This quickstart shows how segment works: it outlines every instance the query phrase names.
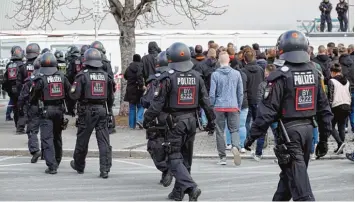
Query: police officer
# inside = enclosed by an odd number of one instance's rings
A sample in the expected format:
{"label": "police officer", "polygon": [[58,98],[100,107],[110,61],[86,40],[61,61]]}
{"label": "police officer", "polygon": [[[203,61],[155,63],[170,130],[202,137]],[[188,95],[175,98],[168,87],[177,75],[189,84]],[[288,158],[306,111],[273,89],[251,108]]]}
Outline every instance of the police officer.
{"label": "police officer", "polygon": [[[102,67],[105,72],[109,74],[113,79],[114,77],[112,69],[111,62],[111,61],[108,60],[105,54],[106,54],[106,50],[103,45],[100,41],[95,41],[89,46],[92,48],[94,48],[100,51],[102,57],[102,61],[103,65]],[[109,127],[109,133],[111,134],[116,132],[115,127],[115,119],[111,110],[110,112],[110,116],[108,117]]]}
{"label": "police officer", "polygon": [[57,60],[58,66],[59,67],[57,67],[59,71],[60,71],[65,75],[66,75],[67,67],[66,61],[65,60],[64,55],[62,51],[58,51],[58,49],[54,54]]}
{"label": "police officer", "polygon": [[71,84],[74,82],[75,77],[82,69],[82,64],[80,60],[80,53],[79,49],[76,46],[72,45],[74,46],[70,46],[68,50],[67,60],[68,62],[66,75],[68,79]]}
{"label": "police officer", "polygon": [[19,113],[21,114],[27,105],[28,109],[26,114],[29,121],[27,127],[26,132],[28,136],[28,149],[32,156],[31,163],[36,163],[41,155],[41,153],[39,147],[38,137],[37,137],[39,130],[39,118],[38,103],[29,103],[29,99],[30,89],[32,88],[33,80],[38,73],[40,66],[40,59],[38,56],[33,63],[34,71],[33,71],[31,76],[26,78],[21,92],[19,97],[18,102]]}
{"label": "police officer", "polygon": [[[7,91],[8,95],[13,102],[13,107],[14,117],[15,127],[17,128],[18,122],[18,111],[17,107],[18,97],[20,93],[21,89],[17,79],[20,69],[23,68],[24,64],[22,60],[23,60],[24,56],[24,52],[21,47],[17,46],[13,46],[11,50],[11,56],[10,61],[6,66],[6,70],[4,74],[4,82],[2,85],[2,90]],[[17,134],[23,134],[24,130],[20,131],[17,129]]]}
{"label": "police officer", "polygon": [[[81,64],[85,63],[84,62],[84,55],[85,51],[89,49],[91,47],[88,45],[83,45],[80,50],[80,56],[81,54],[80,58]],[[84,69],[84,65],[81,66],[83,66],[83,70]]]}
{"label": "police officer", "polygon": [[195,201],[201,193],[201,191],[193,180],[190,175],[192,160],[194,139],[196,131],[196,111],[200,105],[205,111],[209,122],[207,128],[214,131],[214,126],[213,122],[215,117],[212,107],[210,103],[205,85],[199,73],[192,69],[193,65],[191,59],[189,48],[184,43],[174,43],[168,48],[167,55],[169,62],[168,67],[172,69],[166,74],[164,74],[156,94],[149,108],[145,113],[144,118],[143,127],[148,129],[153,120],[158,117],[161,111],[169,114],[173,120],[172,128],[168,131],[167,136],[166,148],[168,152],[169,166],[170,169],[176,179],[174,188],[168,197],[175,200],[182,200],[185,193],[189,194],[190,201]]}
{"label": "police officer", "polygon": [[[167,113],[161,112],[157,118],[157,124],[151,128],[147,129],[146,133],[148,141],[147,144],[147,149],[157,169],[162,172],[162,176],[160,182],[165,188],[170,185],[173,177],[168,166],[167,157],[163,144],[165,140],[166,133],[168,126],[167,118],[169,118],[170,124],[171,122],[170,117]],[[145,108],[149,108],[150,101],[154,99],[153,98],[154,92],[150,93],[149,91],[154,91],[159,84],[161,75],[165,73],[169,70],[168,66],[168,62],[166,54],[166,51],[160,52],[157,57],[157,63],[156,61],[157,66],[155,75],[150,75],[147,80],[147,91],[144,95],[142,98],[142,103]]]}
{"label": "police officer", "polygon": [[57,61],[55,57],[52,53],[47,52],[41,56],[40,62],[41,66],[38,73],[33,80],[34,84],[31,90],[30,99],[30,103],[38,103],[39,110],[41,115],[40,126],[41,145],[43,146],[44,158],[48,167],[44,172],[48,174],[57,174],[57,169],[61,161],[62,155],[62,138],[61,136],[64,119],[63,114],[66,108],[65,105],[65,99],[67,98],[68,113],[72,115],[74,114],[68,98],[69,98],[70,84],[68,80],[62,72],[58,71],[57,66]]}
{"label": "police officer", "polygon": [[332,21],[331,16],[332,4],[328,1],[330,0],[323,0],[320,5],[319,8],[321,12],[321,18],[320,31],[323,32],[324,32],[325,24],[325,20],[327,23],[328,32],[332,32]]}
{"label": "police officer", "polygon": [[96,131],[96,138],[98,142],[100,163],[100,177],[104,178],[108,178],[112,162],[112,148],[110,145],[110,141],[107,122],[108,108],[111,108],[113,104],[114,89],[115,85],[111,76],[101,69],[102,65],[101,56],[100,52],[96,49],[90,48],[85,52],[84,56],[85,60],[84,64],[86,68],[85,70],[80,72],[76,77],[71,89],[70,95],[72,99],[79,100],[78,111],[77,109],[78,117],[77,127],[78,127],[76,144],[73,158],[75,159],[69,165],[80,174],[84,173],[85,165],[85,160],[88,150],[89,140],[94,127]]}
{"label": "police officer", "polygon": [[315,200],[311,188],[307,171],[312,143],[313,133],[313,129],[316,125],[314,118],[316,115],[318,121],[320,133],[320,141],[316,150],[316,154],[318,158],[327,154],[327,140],[332,131],[331,122],[333,116],[330,110],[328,101],[320,83],[320,77],[317,71],[313,66],[307,53],[308,45],[308,41],[304,35],[298,31],[286,31],[279,39],[277,43],[277,48],[280,54],[279,58],[285,61],[284,66],[271,73],[267,79],[268,83],[264,94],[264,98],[258,107],[257,116],[252,125],[250,134],[245,142],[244,148],[249,150],[252,143],[261,136],[265,135],[272,122],[279,121],[278,125],[279,129],[277,144],[274,150],[281,170],[280,179],[276,193],[274,194],[273,201],[288,201],[292,198],[294,202],[299,200],[308,201]]}
{"label": "police officer", "polygon": [[340,0],[336,7],[336,10],[338,14],[338,18],[340,25],[340,29],[342,32],[346,32],[348,28],[348,16],[347,18],[348,7],[349,7],[347,2],[344,1],[346,0]]}

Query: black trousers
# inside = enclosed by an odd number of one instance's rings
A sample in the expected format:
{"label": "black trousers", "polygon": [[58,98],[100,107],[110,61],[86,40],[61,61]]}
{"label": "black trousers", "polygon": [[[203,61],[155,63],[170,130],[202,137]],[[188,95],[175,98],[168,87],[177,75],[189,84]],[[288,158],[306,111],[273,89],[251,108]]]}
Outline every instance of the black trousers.
{"label": "black trousers", "polygon": [[168,156],[169,167],[175,178],[174,190],[179,192],[183,195],[190,189],[197,187],[197,184],[193,180],[190,174],[191,170],[192,161],[193,153],[193,145],[195,137],[196,131],[196,118],[194,114],[189,115],[184,115],[173,118],[174,127],[168,131],[167,136],[167,141],[170,142],[171,150]]}
{"label": "black trousers", "polygon": [[161,136],[157,137],[151,138],[148,138],[147,146],[147,150],[149,153],[154,163],[154,164],[159,171],[164,172],[168,171],[168,164],[167,157],[164,146],[162,145],[165,141],[165,138]]}
{"label": "black trousers", "polygon": [[346,32],[348,28],[348,18],[346,13],[338,13],[338,18],[340,25],[340,29],[342,32]]}
{"label": "black trousers", "polygon": [[[347,122],[347,117],[349,116],[350,112],[350,107],[349,105],[348,109],[345,109],[341,106],[337,106],[339,107],[332,108],[332,112],[334,115],[334,117],[332,121],[332,135],[336,141],[339,147],[345,140],[345,126]],[[337,125],[338,130],[337,131],[335,127]]]}
{"label": "black trousers", "polygon": [[36,106],[32,105],[28,107],[27,116],[28,114],[28,123],[26,131],[26,133],[28,137],[28,147],[29,151],[32,155],[40,150],[39,147],[39,143],[37,135],[38,135],[39,131],[40,117],[39,113],[38,106]]}
{"label": "black trousers", "polygon": [[85,160],[88,152],[88,146],[90,138],[94,128],[95,128],[96,132],[96,137],[98,145],[99,150],[99,154],[100,172],[109,172],[112,165],[112,148],[110,145],[110,139],[107,124],[107,117],[106,108],[102,105],[79,105],[78,108],[78,118],[77,127],[78,127],[76,144],[73,159],[74,157],[75,165],[76,169],[80,171],[84,171],[86,162]]}
{"label": "black trousers", "polygon": [[292,197],[293,201],[314,201],[315,199],[313,195],[307,171],[310,155],[312,145],[313,133],[313,126],[310,124],[306,124],[292,125],[288,126],[285,124],[286,129],[290,139],[290,143],[286,144],[289,152],[292,157],[292,160],[289,164],[279,165],[281,169],[280,178],[277,189],[272,200],[275,201],[289,201]]}
{"label": "black trousers", "polygon": [[18,101],[18,96],[16,95],[11,95],[9,94],[10,99],[13,101],[13,106],[14,120],[15,126],[17,130],[18,118],[19,120],[18,107],[17,105]]}
{"label": "black trousers", "polygon": [[57,169],[61,161],[62,157],[62,133],[63,111],[63,106],[45,106],[45,112],[42,116],[40,122],[40,126],[41,142],[43,150],[43,155],[47,166],[51,169]]}
{"label": "black trousers", "polygon": [[23,107],[23,111],[24,115],[23,116],[19,116],[18,118],[17,127],[17,131],[25,131],[25,129],[28,119],[28,108],[29,108],[28,104],[25,104]]}
{"label": "black trousers", "polygon": [[320,31],[323,32],[324,32],[325,26],[325,22],[327,22],[328,33],[329,32],[333,31],[332,30],[332,20],[330,14],[322,14],[321,17]]}

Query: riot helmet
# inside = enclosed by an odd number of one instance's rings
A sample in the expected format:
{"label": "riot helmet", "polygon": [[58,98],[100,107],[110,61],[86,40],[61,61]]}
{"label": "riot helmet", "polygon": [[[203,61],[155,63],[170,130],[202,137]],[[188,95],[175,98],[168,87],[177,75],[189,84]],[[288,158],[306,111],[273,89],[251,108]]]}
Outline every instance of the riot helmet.
{"label": "riot helmet", "polygon": [[295,30],[291,30],[284,33],[280,36],[276,45],[277,50],[279,55],[279,59],[284,60],[291,63],[306,63],[310,61],[310,57],[308,54],[308,48],[309,44],[308,40],[304,34],[300,32]]}
{"label": "riot helmet", "polygon": [[73,45],[69,47],[68,50],[68,57],[75,56],[79,57],[80,56],[80,52],[78,48],[79,47],[77,47],[74,45]]}
{"label": "riot helmet", "polygon": [[85,51],[84,56],[84,60],[83,64],[87,67],[87,66],[96,67],[98,68],[103,66],[102,59],[101,60],[101,55],[100,51],[94,48],[89,48],[89,49]]}
{"label": "riot helmet", "polygon": [[89,45],[83,45],[80,50],[80,54],[83,55],[84,55],[85,51],[89,49],[90,48]]}
{"label": "riot helmet", "polygon": [[40,68],[41,66],[40,57],[41,56],[37,57],[34,61],[33,65],[35,70]]}
{"label": "riot helmet", "polygon": [[193,63],[191,61],[191,54],[189,49],[188,46],[180,42],[177,42],[171,45],[166,53],[169,64],[168,65],[169,68],[179,71],[188,71],[193,67]]}
{"label": "riot helmet", "polygon": [[20,46],[13,46],[11,50],[11,60],[22,60],[24,57],[24,52]]}
{"label": "riot helmet", "polygon": [[103,45],[100,41],[94,41],[90,46],[90,48],[94,48],[100,51],[101,53],[106,54],[106,51]]}
{"label": "riot helmet", "polygon": [[189,48],[191,57],[194,57],[196,55],[195,52],[195,51],[194,47],[190,46]]}
{"label": "riot helmet", "polygon": [[163,51],[161,52],[157,55],[156,60],[157,67],[161,67],[168,66],[168,61],[166,53],[166,51]]}
{"label": "riot helmet", "polygon": [[51,51],[49,50],[51,49],[45,48],[41,51],[41,54],[43,54]]}
{"label": "riot helmet", "polygon": [[64,55],[62,51],[57,50],[54,54],[56,58],[58,63],[61,62],[59,63],[64,63],[65,62]]}
{"label": "riot helmet", "polygon": [[57,72],[57,60],[55,56],[52,53],[48,52],[42,55],[40,59],[40,64],[41,66],[39,71],[45,75],[51,75]]}
{"label": "riot helmet", "polygon": [[26,58],[29,59],[34,59],[39,56],[40,52],[40,46],[36,43],[30,43],[26,48]]}

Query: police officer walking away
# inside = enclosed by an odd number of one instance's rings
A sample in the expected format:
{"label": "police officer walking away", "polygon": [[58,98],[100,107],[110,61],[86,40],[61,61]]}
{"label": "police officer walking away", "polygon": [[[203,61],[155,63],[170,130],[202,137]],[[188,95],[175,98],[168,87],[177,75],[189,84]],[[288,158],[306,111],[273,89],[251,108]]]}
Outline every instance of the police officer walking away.
{"label": "police officer walking away", "polygon": [[[157,118],[157,124],[151,128],[147,129],[146,133],[148,141],[147,144],[147,149],[157,169],[162,172],[160,183],[165,187],[170,186],[173,177],[168,165],[167,156],[163,144],[165,141],[166,133],[168,128],[168,124],[167,117],[171,125],[171,117],[167,113],[161,112]],[[154,93],[160,84],[160,78],[164,78],[162,74],[166,74],[169,69],[168,64],[168,60],[166,55],[166,50],[158,54],[156,65],[157,63],[156,74],[154,75],[150,75],[147,80],[147,90],[141,99],[141,102],[144,108],[149,108],[151,102],[154,98]]]}
{"label": "police officer walking away", "polygon": [[101,56],[100,52],[93,48],[89,48],[84,55],[85,60],[84,64],[86,68],[85,70],[80,72],[76,77],[71,89],[70,95],[73,100],[77,100],[79,101],[77,113],[78,113],[77,134],[77,139],[73,158],[75,159],[70,162],[71,167],[80,174],[84,174],[86,156],[88,151],[88,146],[91,134],[95,127],[96,133],[96,137],[99,149],[100,167],[100,177],[107,178],[112,164],[112,148],[110,145],[110,139],[108,131],[108,125],[107,118],[109,110],[113,106],[114,87],[115,85],[111,76],[101,69],[102,65]]}
{"label": "police officer walking away", "polygon": [[57,60],[58,66],[57,65],[58,70],[62,72],[65,76],[66,75],[67,69],[67,65],[65,60],[64,55],[62,51],[58,51],[58,49],[54,54]]}
{"label": "police officer walking away", "polygon": [[145,113],[144,118],[143,127],[147,129],[159,114],[162,111],[169,114],[173,121],[172,128],[168,131],[165,145],[168,152],[169,166],[170,169],[176,179],[174,189],[169,195],[169,199],[182,200],[185,194],[189,194],[189,201],[196,201],[200,195],[201,191],[193,180],[190,175],[192,162],[193,149],[193,145],[196,132],[196,111],[200,105],[205,111],[209,122],[207,126],[208,130],[214,130],[214,126],[213,122],[215,117],[204,82],[199,73],[192,69],[193,65],[191,61],[190,50],[184,43],[173,43],[167,51],[167,55],[169,62],[168,67],[172,69],[168,73],[162,75],[161,83],[149,108]]}
{"label": "police officer walking away", "polygon": [[274,149],[281,171],[279,184],[272,201],[288,201],[292,198],[295,201],[311,201],[315,200],[312,191],[307,171],[308,164],[312,145],[313,129],[316,125],[314,118],[316,116],[319,126],[320,134],[320,141],[315,152],[318,158],[324,156],[328,151],[327,140],[332,131],[331,123],[333,116],[330,110],[329,104],[320,82],[320,75],[314,67],[307,53],[308,45],[308,41],[304,35],[298,31],[287,31],[279,37],[277,44],[277,49],[280,54],[279,59],[285,61],[284,65],[276,71],[272,72],[267,79],[268,83],[264,94],[264,98],[258,106],[257,116],[252,125],[250,134],[245,142],[245,148],[249,150],[253,142],[260,137],[266,134],[268,128],[273,122],[278,121],[279,133],[279,137],[277,137],[277,144]]}
{"label": "police officer walking away", "polygon": [[332,4],[328,1],[330,0],[323,0],[320,5],[319,8],[321,12],[321,18],[320,31],[323,32],[324,32],[325,26],[325,20],[327,23],[328,32],[332,32],[332,21],[331,16]]}
{"label": "police officer walking away", "polygon": [[67,70],[66,75],[68,79],[71,84],[74,82],[75,77],[82,69],[82,64],[80,60],[80,52],[78,48],[74,45],[72,46],[70,46],[68,51],[67,54]]}
{"label": "police officer walking away", "polygon": [[18,123],[18,111],[17,107],[18,97],[20,93],[21,88],[19,88],[20,86],[17,80],[18,75],[21,68],[23,68],[24,64],[22,60],[24,56],[24,52],[21,47],[17,46],[13,46],[11,50],[11,56],[10,61],[6,66],[6,70],[4,76],[4,82],[2,85],[2,90],[7,91],[8,95],[13,102],[13,106],[14,120],[17,134],[23,134],[24,130],[20,131],[17,129]]}
{"label": "police officer walking away", "polygon": [[[61,161],[62,155],[62,139],[61,135],[64,124],[64,119],[63,115],[65,111],[66,105],[65,99],[69,99],[70,83],[63,73],[57,70],[57,60],[53,54],[47,52],[41,56],[40,62],[41,66],[38,73],[33,80],[34,84],[31,90],[30,99],[30,103],[38,103],[39,110],[41,115],[40,126],[41,143],[43,148],[44,158],[48,167],[44,172],[48,174],[57,174],[57,169]],[[70,109],[67,109],[69,114],[74,115],[71,105],[67,105]]]}
{"label": "police officer walking away", "polygon": [[23,113],[24,107],[28,107],[27,113],[25,115],[28,119],[29,120],[27,126],[26,132],[28,137],[28,149],[32,156],[31,163],[36,163],[41,155],[38,138],[37,136],[39,131],[39,119],[40,119],[38,107],[38,103],[29,103],[30,88],[31,89],[32,88],[33,80],[38,73],[40,66],[40,58],[38,57],[33,63],[34,71],[33,71],[31,76],[26,78],[21,92],[18,101],[19,114]]}
{"label": "police officer walking away", "polygon": [[344,1],[346,0],[340,0],[336,7],[336,10],[338,14],[338,19],[340,24],[340,28],[341,32],[347,32],[348,26],[348,16],[347,18],[348,7],[349,7],[347,2]]}

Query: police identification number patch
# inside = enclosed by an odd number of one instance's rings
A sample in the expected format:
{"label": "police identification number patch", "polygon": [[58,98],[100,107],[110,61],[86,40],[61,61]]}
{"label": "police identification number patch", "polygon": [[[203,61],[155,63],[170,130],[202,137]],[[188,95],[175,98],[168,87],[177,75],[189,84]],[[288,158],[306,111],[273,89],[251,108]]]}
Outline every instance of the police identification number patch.
{"label": "police identification number patch", "polygon": [[314,101],[315,95],[315,86],[309,86],[307,87],[298,87],[296,88],[295,105],[296,111],[302,111],[309,110],[313,110],[315,105],[315,99]]}
{"label": "police identification number patch", "polygon": [[63,96],[63,83],[50,83],[48,84],[49,86],[49,93],[51,97],[59,97]]}
{"label": "police identification number patch", "polygon": [[94,96],[104,96],[105,94],[105,81],[91,81],[91,95]]}
{"label": "police identification number patch", "polygon": [[191,105],[195,104],[196,90],[196,78],[194,77],[177,77],[178,93],[178,100],[177,100],[179,105]]}

